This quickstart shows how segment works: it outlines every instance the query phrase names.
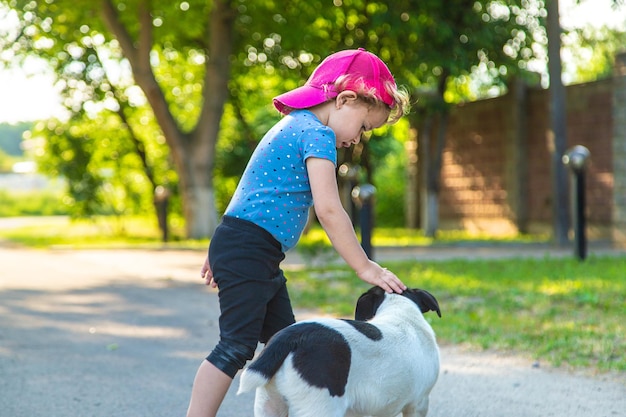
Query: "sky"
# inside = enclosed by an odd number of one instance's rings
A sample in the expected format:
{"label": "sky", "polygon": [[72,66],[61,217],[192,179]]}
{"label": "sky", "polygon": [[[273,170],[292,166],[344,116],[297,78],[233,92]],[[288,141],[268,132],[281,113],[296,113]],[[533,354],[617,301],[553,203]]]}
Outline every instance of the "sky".
{"label": "sky", "polygon": [[[60,99],[53,86],[53,77],[49,74],[45,75],[45,65],[31,61],[27,68],[7,70],[0,69],[0,123],[15,123],[21,121],[32,121],[44,119],[62,114]],[[576,0],[559,0],[561,19],[562,26],[567,28],[582,27],[588,24],[598,26],[606,24],[612,27],[618,27],[626,25],[626,5],[616,12],[611,8],[611,0],[582,0],[579,5],[575,4]],[[0,26],[4,23],[0,21]]]}

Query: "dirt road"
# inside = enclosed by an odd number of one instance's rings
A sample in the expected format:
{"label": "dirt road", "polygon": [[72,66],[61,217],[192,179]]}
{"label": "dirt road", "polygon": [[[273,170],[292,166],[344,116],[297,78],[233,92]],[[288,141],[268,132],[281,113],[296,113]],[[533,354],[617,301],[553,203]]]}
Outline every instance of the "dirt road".
{"label": "dirt road", "polygon": [[[117,416],[124,417],[184,416],[193,378],[199,362],[217,341],[217,294],[201,284],[198,271],[204,256],[203,251],[146,250],[26,250],[0,247],[0,415],[4,417],[38,416],[57,417]],[[430,417],[537,417],[556,416],[579,417],[609,417],[626,416],[626,375],[593,376],[569,373],[521,358],[489,353],[470,353],[454,347],[443,346],[441,376],[431,396]],[[234,395],[236,379],[219,415],[223,417],[252,416],[253,395]]]}

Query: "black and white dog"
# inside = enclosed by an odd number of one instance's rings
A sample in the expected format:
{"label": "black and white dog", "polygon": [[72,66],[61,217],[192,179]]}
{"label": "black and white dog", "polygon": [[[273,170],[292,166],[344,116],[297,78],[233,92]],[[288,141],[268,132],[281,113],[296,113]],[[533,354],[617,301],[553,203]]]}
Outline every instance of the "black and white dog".
{"label": "black and white dog", "polygon": [[360,297],[356,307],[355,320],[324,318],[298,322],[282,330],[273,336],[260,354],[241,375],[238,394],[256,389],[254,417],[322,417],[367,416],[394,417],[401,413],[403,417],[425,417],[428,410],[429,394],[437,379],[439,371],[439,352],[434,332],[421,313],[435,311],[441,317],[438,301],[427,290],[409,289],[402,294],[387,294],[380,288],[374,287]]}

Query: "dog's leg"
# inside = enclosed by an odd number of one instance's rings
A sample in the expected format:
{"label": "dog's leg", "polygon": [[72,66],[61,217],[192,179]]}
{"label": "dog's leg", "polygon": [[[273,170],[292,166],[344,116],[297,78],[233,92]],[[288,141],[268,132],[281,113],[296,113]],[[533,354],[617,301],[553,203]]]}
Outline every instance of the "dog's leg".
{"label": "dog's leg", "polygon": [[261,387],[257,388],[255,396],[254,409],[254,417],[288,417],[288,408],[282,396],[276,390],[274,385],[270,383]]}

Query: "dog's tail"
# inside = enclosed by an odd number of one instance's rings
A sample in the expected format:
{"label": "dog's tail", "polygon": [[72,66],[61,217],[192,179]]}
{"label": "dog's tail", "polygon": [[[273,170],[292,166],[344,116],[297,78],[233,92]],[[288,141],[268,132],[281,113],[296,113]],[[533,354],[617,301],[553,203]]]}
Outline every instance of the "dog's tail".
{"label": "dog's tail", "polygon": [[250,370],[249,368],[244,370],[240,378],[240,382],[238,390],[237,395],[247,392],[262,386],[266,384],[269,380],[269,378],[261,373],[255,370]]}
{"label": "dog's tail", "polygon": [[266,384],[276,373],[280,368],[290,352],[292,352],[301,341],[298,337],[292,337],[301,332],[301,326],[292,325],[286,328],[274,335],[260,354],[243,372],[240,378],[239,388],[237,394],[239,394],[250,391]]}

